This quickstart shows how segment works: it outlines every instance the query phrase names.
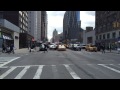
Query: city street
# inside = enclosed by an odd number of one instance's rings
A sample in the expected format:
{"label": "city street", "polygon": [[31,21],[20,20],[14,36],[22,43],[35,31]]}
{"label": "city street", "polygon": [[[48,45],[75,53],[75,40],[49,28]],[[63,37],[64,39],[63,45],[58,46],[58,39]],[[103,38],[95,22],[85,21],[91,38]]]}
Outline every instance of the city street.
{"label": "city street", "polygon": [[61,51],[49,50],[49,51],[44,53],[43,51],[37,52],[37,51],[29,53],[30,52],[11,54],[1,54],[0,57],[0,79],[120,79],[120,54],[115,53],[111,52],[112,53],[108,52],[104,54],[100,52],[88,52],[83,50],[81,51],[73,51],[68,49],[65,51]]}

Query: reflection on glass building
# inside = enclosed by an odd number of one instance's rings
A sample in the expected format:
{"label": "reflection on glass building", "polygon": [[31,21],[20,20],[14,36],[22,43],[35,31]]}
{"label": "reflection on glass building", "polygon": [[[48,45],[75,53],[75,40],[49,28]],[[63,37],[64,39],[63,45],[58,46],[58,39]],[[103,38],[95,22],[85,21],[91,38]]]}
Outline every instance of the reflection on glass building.
{"label": "reflection on glass building", "polygon": [[64,40],[70,40],[68,41],[74,40],[78,40],[80,35],[80,26],[81,28],[80,21],[80,11],[66,11],[64,15],[63,24],[63,36]]}
{"label": "reflection on glass building", "polygon": [[76,11],[77,17],[77,21],[80,21],[80,11]]}

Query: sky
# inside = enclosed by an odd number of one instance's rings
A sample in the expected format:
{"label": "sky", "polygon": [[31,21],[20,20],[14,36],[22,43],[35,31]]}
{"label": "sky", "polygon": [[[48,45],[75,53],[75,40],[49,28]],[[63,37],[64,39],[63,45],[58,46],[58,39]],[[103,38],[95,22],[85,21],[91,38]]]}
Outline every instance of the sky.
{"label": "sky", "polygon": [[[65,13],[65,11],[47,11],[48,17],[48,39],[50,40],[52,37],[53,30],[56,29],[58,32],[59,33],[63,32],[63,17]],[[81,24],[81,28],[85,29],[88,25],[89,26],[95,27],[95,11],[80,11],[80,16]]]}

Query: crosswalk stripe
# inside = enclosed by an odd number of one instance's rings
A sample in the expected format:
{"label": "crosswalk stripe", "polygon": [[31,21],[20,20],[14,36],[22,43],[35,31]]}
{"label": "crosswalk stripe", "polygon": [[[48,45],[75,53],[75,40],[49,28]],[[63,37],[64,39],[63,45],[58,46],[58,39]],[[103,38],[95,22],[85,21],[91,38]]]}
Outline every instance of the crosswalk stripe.
{"label": "crosswalk stripe", "polygon": [[31,66],[26,66],[14,79],[21,79],[22,77],[27,71],[30,67]]}
{"label": "crosswalk stripe", "polygon": [[33,79],[40,79],[40,78],[42,71],[44,65],[40,65],[37,70],[35,76],[34,75]]}
{"label": "crosswalk stripe", "polygon": [[99,65],[107,68],[115,72],[120,73],[120,71],[116,69],[110,67],[103,64],[97,64]]}
{"label": "crosswalk stripe", "polygon": [[13,70],[17,68],[18,67],[13,67],[0,76],[0,79],[2,79],[12,72]]}
{"label": "crosswalk stripe", "polygon": [[10,60],[10,61],[3,63],[5,64],[0,65],[0,67],[2,67],[11,62],[15,60],[20,58],[21,57],[17,57],[13,59]]}
{"label": "crosswalk stripe", "polygon": [[0,60],[0,62],[6,62],[10,60],[8,60]]}
{"label": "crosswalk stripe", "polygon": [[72,69],[72,67],[71,69],[69,65],[64,65],[71,75],[74,79],[81,79]]}
{"label": "crosswalk stripe", "polygon": [[59,78],[58,71],[56,65],[52,65],[52,69],[54,77],[55,78]]}
{"label": "crosswalk stripe", "polygon": [[0,62],[0,64],[3,64],[5,62]]}

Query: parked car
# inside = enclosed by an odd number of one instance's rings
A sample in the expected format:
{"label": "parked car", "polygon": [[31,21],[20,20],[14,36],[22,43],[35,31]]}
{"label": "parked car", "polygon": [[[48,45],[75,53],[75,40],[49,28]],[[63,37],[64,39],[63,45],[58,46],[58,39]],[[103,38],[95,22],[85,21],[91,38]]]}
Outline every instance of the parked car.
{"label": "parked car", "polygon": [[58,45],[58,49],[56,50],[61,51],[66,51],[66,47],[63,45]]}
{"label": "parked car", "polygon": [[88,51],[93,51],[97,52],[97,47],[95,45],[89,44],[87,46],[86,44],[85,50]]}

